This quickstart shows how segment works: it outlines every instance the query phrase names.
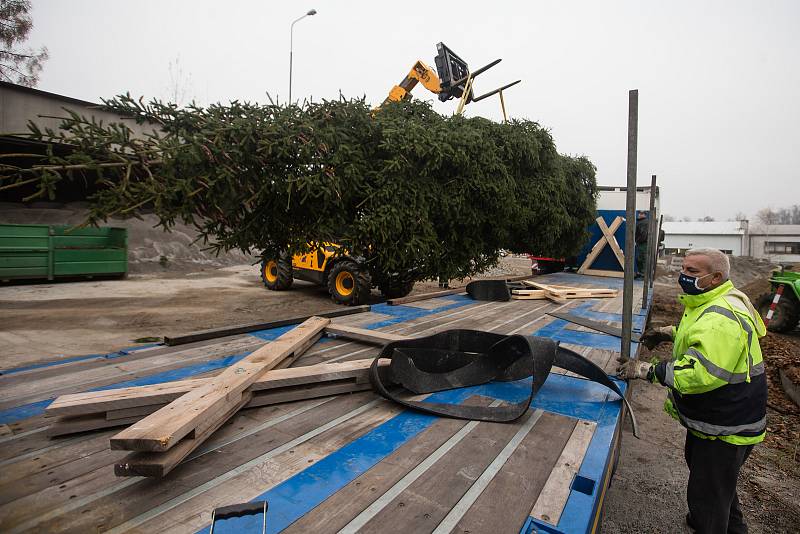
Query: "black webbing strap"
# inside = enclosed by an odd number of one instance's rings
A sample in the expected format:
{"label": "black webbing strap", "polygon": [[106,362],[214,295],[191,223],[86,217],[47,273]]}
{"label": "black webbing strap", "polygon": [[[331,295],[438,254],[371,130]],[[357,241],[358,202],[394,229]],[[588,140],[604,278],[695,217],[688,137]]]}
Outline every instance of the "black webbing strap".
{"label": "black webbing strap", "polygon": [[511,300],[511,294],[505,280],[478,280],[467,283],[466,291],[470,297],[475,300],[488,301],[498,301],[503,302]]}
{"label": "black webbing strap", "polygon": [[[616,384],[595,364],[581,355],[559,346],[553,339],[533,336],[504,335],[472,330],[450,330],[430,336],[388,343],[370,366],[370,378],[374,389],[384,397],[404,406],[429,414],[464,419],[497,422],[512,422],[523,415],[549,375],[553,366],[572,372],[609,388],[623,399],[630,415],[634,435],[638,438],[638,426],[629,404]],[[524,401],[493,407],[425,402],[399,397],[398,385],[415,395],[484,384],[494,380],[503,381],[518,380],[532,375],[530,395]],[[378,358],[390,358],[391,362],[383,377],[378,373]]]}

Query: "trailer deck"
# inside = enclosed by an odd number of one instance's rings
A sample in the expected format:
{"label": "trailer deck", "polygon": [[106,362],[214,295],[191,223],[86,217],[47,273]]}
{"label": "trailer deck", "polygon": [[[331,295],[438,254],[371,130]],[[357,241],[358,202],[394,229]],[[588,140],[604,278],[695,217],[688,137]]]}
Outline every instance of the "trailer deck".
{"label": "trailer deck", "polygon": [[[3,372],[0,381],[0,525],[2,532],[207,532],[214,507],[254,500],[269,500],[268,532],[554,532],[593,532],[600,523],[603,499],[619,449],[623,412],[620,398],[603,386],[555,369],[523,418],[510,424],[454,420],[406,411],[368,391],[242,410],[164,479],[117,478],[112,465],[128,453],[109,449],[109,439],[120,428],[49,439],[44,409],[58,394],[148,384],[213,374],[292,327],[285,327],[173,347],[155,345],[104,355],[93,355]],[[622,291],[616,298],[571,300],[562,305],[543,300],[513,300],[509,302],[478,302],[457,294],[399,306],[375,305],[369,312],[337,318],[333,322],[406,335],[425,335],[452,328],[472,328],[500,333],[548,336],[587,357],[613,375],[620,339],[546,315],[555,309],[617,326],[621,323]],[[530,393],[530,379],[434,393],[429,401],[486,404],[520,400]],[[296,362],[297,366],[374,357],[380,349],[352,341],[324,337]],[[622,288],[622,279],[559,273],[536,278],[544,283],[591,287]],[[634,285],[634,332],[641,332],[648,309],[640,310],[642,283]],[[225,521],[225,532],[242,531],[247,518]]]}

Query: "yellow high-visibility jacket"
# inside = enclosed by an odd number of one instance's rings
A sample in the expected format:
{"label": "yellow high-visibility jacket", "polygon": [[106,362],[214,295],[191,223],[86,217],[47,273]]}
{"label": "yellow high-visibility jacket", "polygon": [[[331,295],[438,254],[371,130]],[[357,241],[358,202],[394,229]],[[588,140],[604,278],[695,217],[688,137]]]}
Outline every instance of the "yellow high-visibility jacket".
{"label": "yellow high-visibility jacket", "polygon": [[766,334],[764,323],[746,296],[735,288],[729,280],[719,287],[698,295],[681,294],[678,299],[686,306],[678,327],[673,329],[673,361],[660,363],[654,367],[653,379],[670,388],[664,409],[697,436],[712,439],[720,439],[736,445],[756,444],[764,439],[766,426],[767,385],[763,359],[758,339]]}

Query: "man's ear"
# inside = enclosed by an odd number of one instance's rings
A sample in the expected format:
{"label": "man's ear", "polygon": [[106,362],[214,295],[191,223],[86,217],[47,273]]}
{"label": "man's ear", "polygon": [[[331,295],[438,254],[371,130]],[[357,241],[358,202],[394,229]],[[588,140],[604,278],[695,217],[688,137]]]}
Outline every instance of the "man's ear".
{"label": "man's ear", "polygon": [[723,277],[721,272],[715,272],[712,277],[712,283],[715,287],[722,284],[724,282]]}

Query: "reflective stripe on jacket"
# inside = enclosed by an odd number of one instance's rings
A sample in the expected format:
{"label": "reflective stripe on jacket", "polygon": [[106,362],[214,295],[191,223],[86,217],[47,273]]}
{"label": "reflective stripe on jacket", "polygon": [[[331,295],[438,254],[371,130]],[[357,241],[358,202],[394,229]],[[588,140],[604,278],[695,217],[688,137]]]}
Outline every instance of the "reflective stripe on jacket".
{"label": "reflective stripe on jacket", "polygon": [[656,365],[655,378],[670,389],[664,409],[687,427],[703,437],[716,437],[735,444],[751,444],[763,440],[766,424],[767,386],[763,360],[758,339],[766,334],[766,329],[761,318],[745,295],[728,281],[716,288],[700,295],[683,294],[678,297],[685,306],[684,314],[674,334],[673,360]]}

